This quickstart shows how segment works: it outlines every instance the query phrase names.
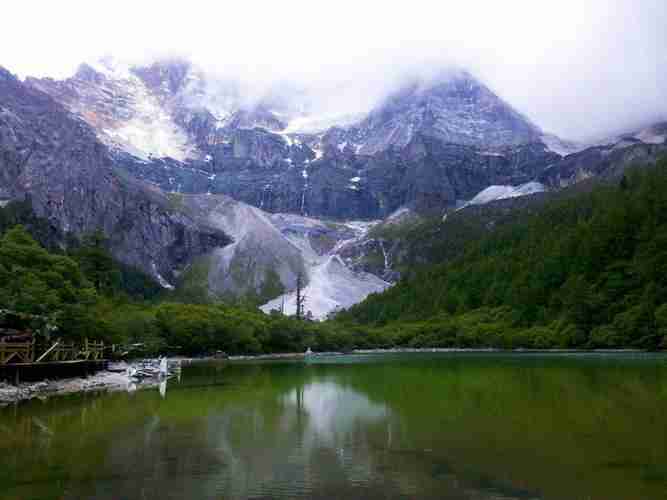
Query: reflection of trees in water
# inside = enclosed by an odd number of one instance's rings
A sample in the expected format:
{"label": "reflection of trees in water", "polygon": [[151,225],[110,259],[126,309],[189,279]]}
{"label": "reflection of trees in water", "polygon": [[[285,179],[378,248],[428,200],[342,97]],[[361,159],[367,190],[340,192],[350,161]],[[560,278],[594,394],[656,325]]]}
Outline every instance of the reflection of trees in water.
{"label": "reflection of trees in water", "polygon": [[384,377],[372,375],[374,371],[382,372],[382,368],[362,365],[353,376],[343,375],[341,382],[386,403],[400,418],[404,436],[409,436],[408,445],[414,449],[433,449],[433,454],[446,457],[459,475],[476,484],[486,485],[495,477],[503,477],[504,492],[540,490],[547,496],[558,498],[660,498],[667,489],[667,427],[663,424],[667,410],[667,368],[664,357],[651,360],[650,356],[630,357],[575,356],[459,356],[436,360],[426,358],[420,363],[403,363],[392,367],[391,379],[396,385],[389,387]]}

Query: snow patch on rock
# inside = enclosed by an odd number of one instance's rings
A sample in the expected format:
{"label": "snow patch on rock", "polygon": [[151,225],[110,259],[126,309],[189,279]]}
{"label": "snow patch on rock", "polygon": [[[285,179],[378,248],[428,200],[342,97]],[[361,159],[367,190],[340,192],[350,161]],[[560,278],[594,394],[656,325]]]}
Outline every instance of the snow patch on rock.
{"label": "snow patch on rock", "polygon": [[587,145],[582,144],[562,139],[552,134],[545,134],[541,136],[541,142],[545,145],[546,149],[561,156],[566,156],[586,149]]}
{"label": "snow patch on rock", "polygon": [[292,118],[284,132],[289,133],[312,134],[323,132],[335,126],[345,128],[355,124],[361,121],[366,116],[366,112],[352,113],[306,114]]}
{"label": "snow patch on rock", "polygon": [[158,271],[155,262],[153,262],[152,265],[153,273],[155,277],[160,285],[162,287],[169,290],[173,290],[174,286],[169,283]]}
{"label": "snow patch on rock", "polygon": [[[377,225],[378,221],[353,221],[340,224],[351,233],[352,237],[341,240],[328,252],[322,255],[313,249],[307,236],[307,231],[325,227],[324,223],[315,219],[305,217],[280,215],[284,230],[288,229],[291,234],[290,239],[301,251],[305,260],[308,283],[304,290],[305,298],[305,312],[310,311],[314,319],[320,320],[325,319],[329,313],[349,307],[363,300],[370,294],[386,289],[390,284],[370,273],[356,272],[348,267],[340,255],[341,250],[365,237],[372,226]],[[291,315],[296,314],[296,292],[292,291],[261,306],[262,310],[267,313],[273,310],[279,310],[284,305],[284,314]],[[298,229],[299,224],[303,230]]]}
{"label": "snow patch on rock", "polygon": [[667,123],[660,123],[644,129],[636,133],[634,137],[638,139],[647,144],[662,144],[666,142],[667,136]]}
{"label": "snow patch on rock", "polygon": [[130,65],[108,58],[87,64],[105,78],[96,84],[76,79],[70,86],[70,90],[76,92],[76,98],[67,98],[66,103],[71,111],[79,115],[95,129],[100,140],[108,145],[130,153],[143,160],[167,157],[180,161],[199,157],[199,153],[186,134],[175,122],[160,100],[132,70]]}
{"label": "snow patch on rock", "polygon": [[[330,312],[349,307],[363,300],[371,293],[383,291],[390,284],[369,273],[356,273],[349,269],[339,255],[329,255],[324,262],[315,266],[309,270],[309,282],[304,291],[305,299],[305,310],[311,312],[314,318],[320,320],[325,319]],[[292,292],[269,302],[260,308],[266,312],[276,309],[280,309],[284,296],[285,313],[289,315],[296,313],[296,293]]]}
{"label": "snow patch on rock", "polygon": [[493,185],[486,188],[466,203],[461,208],[471,205],[482,205],[497,200],[512,198],[529,195],[546,191],[545,186],[538,182],[529,182],[518,186],[504,185]]}

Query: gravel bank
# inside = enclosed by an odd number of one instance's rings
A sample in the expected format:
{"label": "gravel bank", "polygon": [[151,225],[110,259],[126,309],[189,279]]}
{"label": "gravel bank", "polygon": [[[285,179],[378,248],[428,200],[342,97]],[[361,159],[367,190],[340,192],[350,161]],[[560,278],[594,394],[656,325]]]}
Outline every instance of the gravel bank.
{"label": "gravel bank", "polygon": [[[0,381],[0,406],[4,406],[21,401],[29,400],[34,398],[43,399],[54,396],[85,392],[123,391],[131,392],[139,388],[158,386],[161,380],[157,372],[151,376],[146,376],[139,378],[128,375],[128,369],[141,370],[148,366],[155,366],[159,365],[159,360],[142,360],[130,363],[110,363],[108,371],[102,371],[87,377],[82,377],[21,383],[17,386]],[[174,371],[180,368],[180,360],[175,361],[169,360],[169,376],[173,375]]]}

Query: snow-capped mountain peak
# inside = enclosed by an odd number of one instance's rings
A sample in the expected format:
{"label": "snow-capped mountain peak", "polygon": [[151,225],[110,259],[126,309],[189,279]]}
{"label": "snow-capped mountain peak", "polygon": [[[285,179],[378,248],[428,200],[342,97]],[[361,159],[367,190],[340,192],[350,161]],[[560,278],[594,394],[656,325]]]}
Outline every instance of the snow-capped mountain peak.
{"label": "snow-capped mountain peak", "polygon": [[460,70],[449,70],[440,73],[432,79],[413,79],[392,94],[369,114],[367,118],[351,130],[353,142],[362,143],[361,154],[372,154],[393,147],[405,147],[418,134],[432,136],[449,143],[490,148],[501,146],[524,144],[538,141],[541,134],[540,129],[512,108],[468,72]]}
{"label": "snow-capped mountain peak", "polygon": [[160,95],[150,88],[131,66],[108,58],[93,63],[81,65],[73,77],[62,81],[47,79],[27,79],[28,83],[55,98],[94,128],[100,140],[112,148],[127,152],[145,160],[155,157],[168,157],[181,161],[198,157],[198,152],[194,144],[182,128],[178,125],[169,109],[165,107]]}

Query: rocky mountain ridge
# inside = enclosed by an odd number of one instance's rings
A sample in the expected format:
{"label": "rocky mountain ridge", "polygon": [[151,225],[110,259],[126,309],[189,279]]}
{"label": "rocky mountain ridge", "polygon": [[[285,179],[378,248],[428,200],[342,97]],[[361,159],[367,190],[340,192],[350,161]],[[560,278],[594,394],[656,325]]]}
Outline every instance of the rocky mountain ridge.
{"label": "rocky mountain ridge", "polygon": [[101,230],[109,237],[113,252],[122,262],[144,270],[158,279],[169,281],[174,279],[174,272],[185,265],[194,257],[231,241],[227,235],[209,226],[199,225],[185,213],[170,209],[168,196],[159,189],[135,180],[115,167],[114,159],[106,147],[99,142],[89,125],[68,112],[55,100],[18,80],[5,69],[0,70],[0,199],[29,199],[36,214],[46,219],[63,231],[78,235]]}
{"label": "rocky mountain ridge", "polygon": [[[447,70],[428,80],[414,78],[351,123],[315,132],[294,125],[314,120],[299,100],[300,95],[269,94],[250,104],[234,82],[211,82],[207,75],[187,61],[161,61],[145,67],[120,67],[110,61],[82,66],[72,78],[63,81],[28,79],[26,83],[52,96],[92,126],[102,142],[108,144],[133,175],[173,192],[226,194],[270,212],[287,212],[337,218],[380,218],[407,204],[420,211],[439,210],[467,199],[490,184],[533,181],[535,173],[529,164],[542,164],[559,159],[541,140],[543,132],[468,73],[460,70]],[[451,175],[463,165],[466,175]],[[443,194],[433,197],[433,188]]]}
{"label": "rocky mountain ridge", "polygon": [[586,147],[543,132],[469,73],[458,69],[446,69],[427,79],[411,78],[369,111],[360,111],[354,118],[339,116],[319,127],[312,124],[323,123],[309,108],[307,96],[295,89],[270,89],[260,98],[251,99],[237,81],[216,79],[186,60],[167,60],[140,67],[123,66],[109,59],[93,65],[84,65],[68,80],[26,79],[27,84],[47,93],[93,127],[101,141],[109,146],[116,160],[133,176],[172,192],[224,194],[269,212],[349,219],[380,219],[405,206],[421,213],[437,213],[460,205],[491,185],[514,186],[538,181],[548,189],[559,188],[610,168],[608,151],[631,149],[633,154],[612,153],[611,157],[653,162],[665,139],[664,123],[611,139],[604,144]]}

